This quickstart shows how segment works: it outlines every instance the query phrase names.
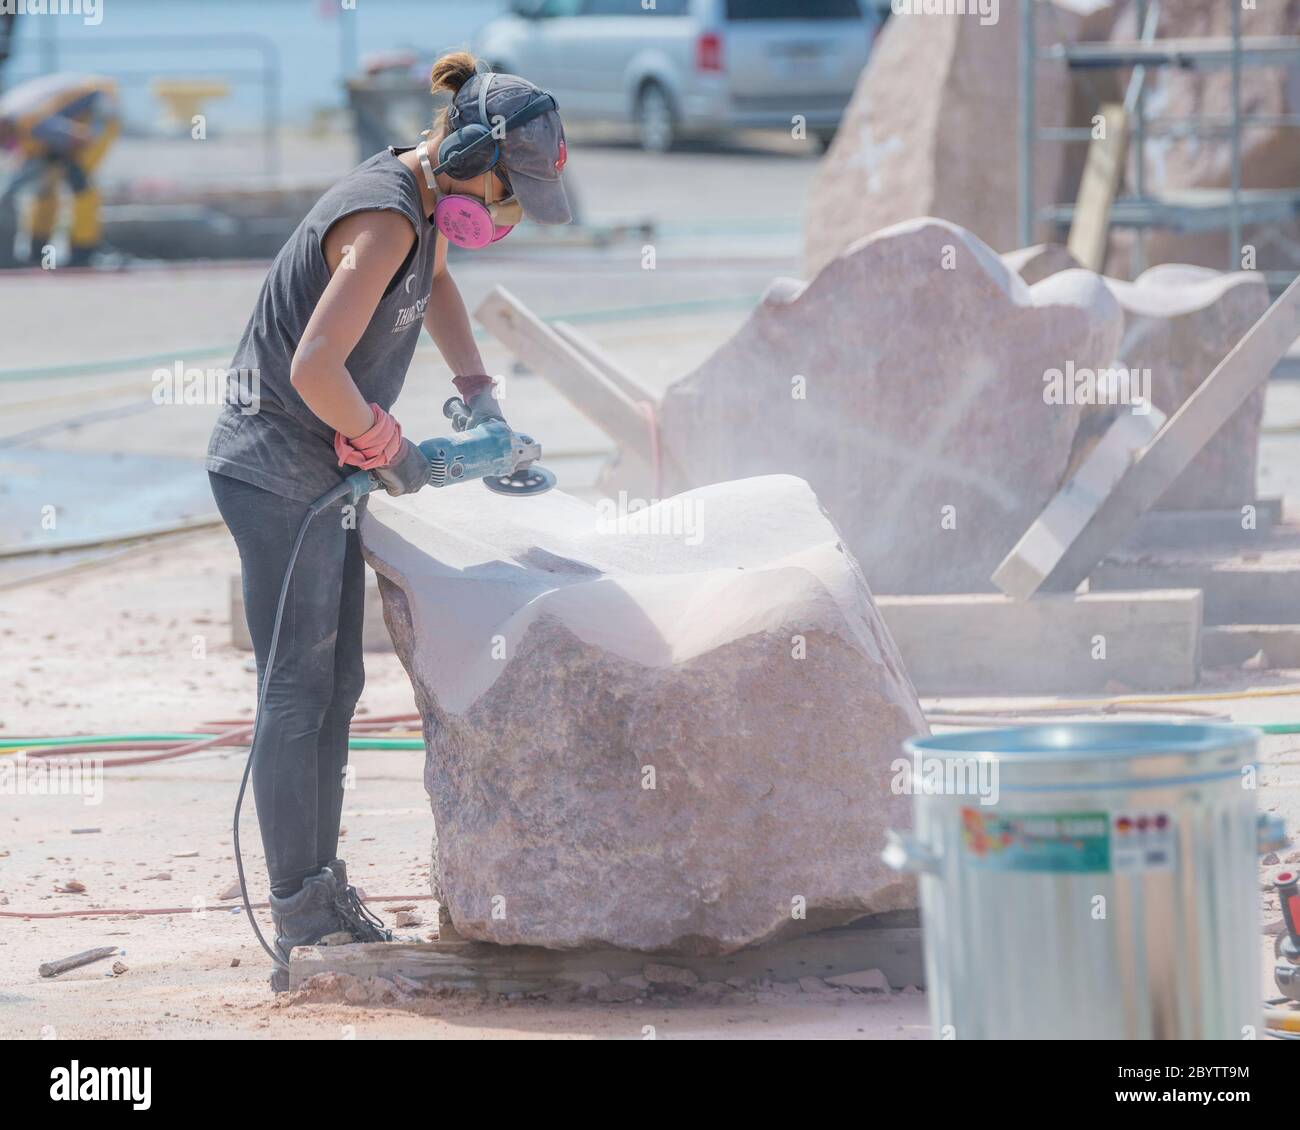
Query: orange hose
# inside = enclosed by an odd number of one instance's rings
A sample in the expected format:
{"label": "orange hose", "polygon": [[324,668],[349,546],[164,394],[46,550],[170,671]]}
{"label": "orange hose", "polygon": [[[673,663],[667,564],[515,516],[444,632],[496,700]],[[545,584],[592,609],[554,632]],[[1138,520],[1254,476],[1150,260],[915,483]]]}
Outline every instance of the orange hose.
{"label": "orange hose", "polygon": [[[216,730],[211,738],[179,744],[144,740],[132,742],[109,742],[90,744],[77,747],[77,755],[156,747],[155,752],[135,757],[103,760],[104,769],[153,763],[172,759],[210,748],[228,746],[243,746],[253,730],[253,723],[242,721],[228,724],[231,728]],[[418,714],[368,718],[350,727],[350,733],[371,734],[378,730],[391,728],[396,723],[418,720]],[[46,750],[37,749],[26,751],[27,760],[48,759],[54,766],[78,762],[78,758],[70,756],[67,747],[56,747]],[[206,723],[205,727],[221,723]],[[200,728],[199,732],[207,732],[206,728]]]}
{"label": "orange hose", "polygon": [[[223,731],[209,738],[187,743],[159,752],[132,758],[109,759],[104,761],[103,768],[111,768],[152,763],[172,759],[215,746],[241,744],[240,740],[252,736],[253,724],[244,724],[241,728]],[[54,749],[45,752],[35,751],[28,753],[28,759],[47,758],[55,765],[77,764],[77,759],[67,757],[65,749]],[[98,749],[98,746],[86,746],[81,751]],[[111,747],[119,743],[100,743]]]}

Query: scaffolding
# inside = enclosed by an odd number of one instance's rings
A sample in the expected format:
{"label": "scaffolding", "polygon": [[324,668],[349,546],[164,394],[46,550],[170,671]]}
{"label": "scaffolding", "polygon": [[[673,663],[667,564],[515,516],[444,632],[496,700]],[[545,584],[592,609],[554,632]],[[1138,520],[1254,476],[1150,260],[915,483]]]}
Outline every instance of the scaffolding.
{"label": "scaffolding", "polygon": [[[1300,65],[1300,36],[1242,37],[1240,4],[1234,0],[1223,0],[1231,14],[1231,33],[1228,37],[1188,39],[1156,39],[1161,0],[1136,0],[1138,39],[1133,41],[1057,43],[1041,51],[1037,45],[1037,0],[1021,2],[1019,99],[1020,111],[1018,199],[1021,246],[1033,244],[1036,219],[1067,228],[1074,220],[1077,205],[1056,203],[1037,208],[1033,188],[1035,145],[1040,141],[1091,141],[1090,128],[1037,127],[1035,113],[1035,74],[1038,61],[1065,62],[1072,71],[1133,69],[1123,103],[1131,122],[1128,164],[1134,174],[1131,194],[1115,201],[1109,216],[1110,226],[1135,230],[1135,273],[1145,266],[1143,233],[1155,228],[1191,233],[1226,230],[1229,234],[1228,270],[1241,270],[1242,234],[1245,225],[1286,221],[1300,216],[1300,187],[1246,190],[1242,186],[1242,132],[1254,128],[1300,127],[1300,114],[1260,115],[1242,113],[1242,75],[1246,68]],[[1230,146],[1229,187],[1148,191],[1146,180],[1146,143],[1152,135],[1227,138]],[[1150,69],[1171,67],[1187,71],[1231,70],[1230,114],[1148,120],[1145,82]],[[1279,291],[1296,276],[1295,270],[1267,274],[1270,287]]]}

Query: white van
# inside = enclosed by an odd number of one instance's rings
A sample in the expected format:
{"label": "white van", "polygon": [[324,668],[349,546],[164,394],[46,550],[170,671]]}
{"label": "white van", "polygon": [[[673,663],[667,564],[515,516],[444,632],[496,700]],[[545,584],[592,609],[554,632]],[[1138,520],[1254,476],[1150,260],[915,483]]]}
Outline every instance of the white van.
{"label": "white van", "polygon": [[487,24],[475,44],[476,52],[496,69],[518,73],[554,93],[567,121],[633,122],[643,148],[663,152],[684,134],[720,134],[736,128],[793,129],[801,116],[808,135],[829,142],[852,92],[879,26],[874,0],[512,0],[510,13]]}

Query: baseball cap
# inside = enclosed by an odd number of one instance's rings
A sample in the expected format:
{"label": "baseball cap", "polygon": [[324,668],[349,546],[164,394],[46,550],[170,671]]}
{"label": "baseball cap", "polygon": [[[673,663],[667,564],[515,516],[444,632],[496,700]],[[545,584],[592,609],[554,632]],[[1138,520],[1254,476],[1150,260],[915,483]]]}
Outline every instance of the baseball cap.
{"label": "baseball cap", "polygon": [[[512,190],[527,218],[541,224],[564,224],[573,221],[561,174],[567,161],[567,149],[563,126],[558,113],[552,109],[508,131],[501,145],[501,162]],[[450,108],[450,123],[453,129],[476,123],[491,126],[497,118],[509,118],[546,92],[520,76],[502,73],[476,73],[457,92]],[[486,102],[487,122],[480,121],[479,97],[482,84],[490,81]]]}

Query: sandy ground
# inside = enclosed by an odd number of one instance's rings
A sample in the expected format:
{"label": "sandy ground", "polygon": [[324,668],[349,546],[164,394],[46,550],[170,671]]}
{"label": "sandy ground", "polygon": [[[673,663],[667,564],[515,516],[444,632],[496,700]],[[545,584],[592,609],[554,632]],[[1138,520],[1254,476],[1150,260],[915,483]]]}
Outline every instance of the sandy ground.
{"label": "sandy ground", "polygon": [[[0,1038],[72,1037],[551,1038],[929,1038],[924,996],[912,990],[869,996],[842,990],[820,997],[780,987],[762,993],[737,993],[720,1003],[561,1004],[464,997],[411,1000],[382,1006],[272,998],[265,984],[268,965],[234,899],[223,899],[235,878],[229,817],[242,757],[203,753],[175,761],[105,772],[101,796],[0,797],[0,911],[39,914],[110,908],[132,911],[171,907],[179,914],[0,919]],[[189,535],[72,575],[11,590],[0,605],[0,680],[8,687],[0,734],[184,731],[203,721],[250,716],[253,687],[246,654],[231,647],[224,581],[236,566],[233,547],[223,530]],[[430,936],[434,907],[427,899],[430,818],[417,753],[357,752],[355,785],[346,796],[343,849],[357,880],[391,921],[393,908],[409,907],[423,920],[402,932],[411,939]],[[1266,738],[1261,806],[1300,827],[1300,738]],[[394,655],[369,654],[362,712],[384,714],[414,710],[410,688]],[[1188,709],[1222,711],[1247,722],[1300,717],[1300,691],[1287,696],[1189,702]],[[103,944],[120,946],[120,974],[106,961],[46,981],[35,974],[42,962]],[[1261,956],[1268,955],[1280,913],[1263,886],[1275,865],[1261,868]],[[246,865],[260,876],[262,861],[251,810],[243,822]],[[1013,710],[1036,701],[943,700],[933,707]],[[1255,676],[1261,687],[1300,683],[1300,671]],[[1243,690],[1247,683],[1235,677],[1210,682],[1207,694]],[[70,880],[85,886],[84,893],[66,893]]]}
{"label": "sandy ground", "polygon": [[[281,1036],[286,1037],[645,1038],[648,1024],[658,1037],[927,1037],[924,997],[915,993],[863,996],[845,990],[821,997],[740,994],[723,1004],[546,1004],[461,998],[414,1001],[386,1008],[273,1000],[265,984],[269,966],[234,899],[221,900],[235,879],[229,815],[243,758],[205,753],[161,764],[106,771],[101,796],[0,797],[0,911],[42,913],[101,908],[190,908],[178,914],[0,920],[0,1038]],[[249,717],[254,683],[245,654],[231,647],[225,582],[237,561],[225,530],[196,534],[54,581],[11,590],[0,608],[0,677],[9,688],[0,722],[0,734],[183,731],[205,720]],[[343,849],[358,885],[382,899],[381,910],[408,905],[429,922],[428,847],[431,824],[418,753],[355,753],[356,783],[347,795]],[[371,654],[361,710],[372,715],[414,711],[411,689],[394,655]],[[46,981],[35,974],[40,962],[103,945],[120,945],[126,971],[114,976],[108,961]],[[246,810],[243,845],[250,874],[263,873],[254,814]],[[406,937],[429,936],[428,926],[407,928]],[[85,893],[59,893],[71,881],[84,885]]]}

